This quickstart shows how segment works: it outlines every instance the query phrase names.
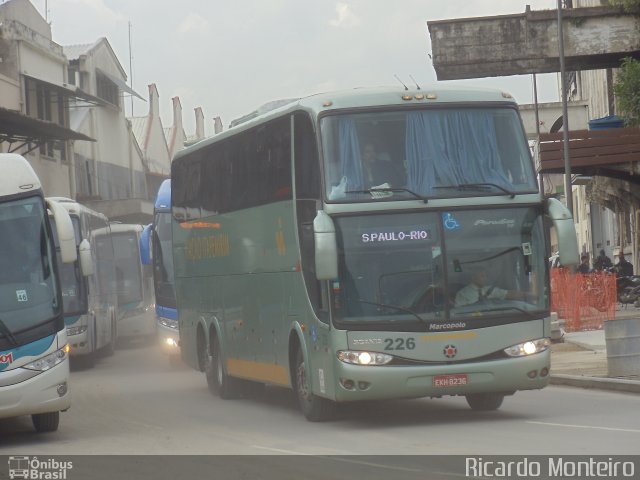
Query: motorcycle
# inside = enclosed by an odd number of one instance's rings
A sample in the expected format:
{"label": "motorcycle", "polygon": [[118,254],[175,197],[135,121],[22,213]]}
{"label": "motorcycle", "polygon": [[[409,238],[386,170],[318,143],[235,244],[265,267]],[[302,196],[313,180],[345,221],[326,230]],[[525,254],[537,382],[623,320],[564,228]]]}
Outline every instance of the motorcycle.
{"label": "motorcycle", "polygon": [[625,305],[633,303],[636,307],[640,307],[640,276],[636,275],[630,276],[617,276],[616,281],[617,301]]}

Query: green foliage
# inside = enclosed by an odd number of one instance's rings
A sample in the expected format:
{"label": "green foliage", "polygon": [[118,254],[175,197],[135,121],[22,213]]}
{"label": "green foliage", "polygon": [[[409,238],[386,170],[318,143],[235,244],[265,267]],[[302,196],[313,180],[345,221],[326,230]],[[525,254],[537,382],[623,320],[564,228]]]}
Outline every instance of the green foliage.
{"label": "green foliage", "polygon": [[630,12],[640,12],[640,0],[608,0],[608,3],[613,6],[623,6],[624,10]]}
{"label": "green foliage", "polygon": [[618,104],[621,111],[621,115],[624,119],[627,126],[635,127],[640,125],[640,61],[628,57],[623,60],[621,68],[614,84],[614,92],[617,98]]}

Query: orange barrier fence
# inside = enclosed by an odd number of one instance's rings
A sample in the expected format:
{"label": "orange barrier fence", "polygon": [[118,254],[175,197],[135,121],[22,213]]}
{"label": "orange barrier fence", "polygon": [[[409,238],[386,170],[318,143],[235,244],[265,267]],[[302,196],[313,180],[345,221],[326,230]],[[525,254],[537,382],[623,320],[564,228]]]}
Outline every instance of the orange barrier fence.
{"label": "orange barrier fence", "polygon": [[552,268],[551,273],[551,310],[558,313],[558,318],[565,320],[564,329],[568,332],[602,329],[604,321],[614,319],[617,301],[616,288],[616,278],[613,274],[602,272],[583,274],[578,273],[574,274],[563,268]]}

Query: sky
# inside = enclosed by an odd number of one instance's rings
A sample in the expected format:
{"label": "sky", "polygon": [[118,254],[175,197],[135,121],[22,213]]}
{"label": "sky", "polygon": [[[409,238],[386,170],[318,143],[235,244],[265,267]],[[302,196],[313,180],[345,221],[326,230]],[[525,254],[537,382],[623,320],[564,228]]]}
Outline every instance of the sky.
{"label": "sky", "polygon": [[[437,83],[458,83],[503,89],[512,93],[519,103],[534,103],[531,75],[438,82],[430,59],[431,47],[427,22],[434,20],[523,13],[528,3],[532,10],[555,9],[558,0],[178,0],[30,0],[51,25],[53,41],[61,45],[90,44],[102,37],[107,38],[125,71],[132,77],[133,88],[144,98],[148,99],[148,85],[155,83],[160,96],[160,114],[165,128],[172,124],[171,98],[179,96],[183,111],[183,125],[188,136],[195,132],[195,107],[203,108],[206,136],[213,133],[213,117],[220,116],[226,129],[231,121],[272,100],[297,97],[339,89],[398,84],[395,74],[406,84],[412,84],[411,75],[422,88]],[[538,102],[558,101],[557,74],[537,76]],[[147,115],[148,103],[134,99],[133,116]],[[131,116],[131,99],[126,99],[126,115]]]}

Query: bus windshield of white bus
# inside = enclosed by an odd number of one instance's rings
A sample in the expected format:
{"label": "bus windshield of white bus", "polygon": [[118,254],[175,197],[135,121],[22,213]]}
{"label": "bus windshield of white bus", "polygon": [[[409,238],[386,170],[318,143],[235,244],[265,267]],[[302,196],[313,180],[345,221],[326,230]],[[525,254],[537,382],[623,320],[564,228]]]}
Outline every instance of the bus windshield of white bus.
{"label": "bus windshield of white bus", "polygon": [[431,108],[396,111],[371,111],[363,113],[333,115],[322,117],[320,126],[325,167],[326,199],[337,202],[384,200],[404,200],[417,197],[425,199],[491,195],[510,195],[537,192],[536,178],[523,128],[516,109],[509,107],[485,107],[481,108]]}
{"label": "bus windshield of white bus", "polygon": [[332,305],[335,321],[349,328],[401,328],[424,330],[426,325],[436,325],[460,320],[461,327],[474,328],[541,317],[548,308],[548,293],[545,289],[545,241],[541,211],[537,207],[498,208],[439,212],[391,213],[337,217],[336,222],[339,257],[339,278],[331,284]]}
{"label": "bus windshield of white bus", "polygon": [[[82,275],[80,268],[79,259],[72,263],[63,263],[59,249],[54,218],[50,217],[54,239],[56,247],[56,253],[62,293],[64,311],[65,315],[80,315],[86,313],[88,302],[84,277]],[[72,225],[74,230],[76,245],[80,245],[81,237],[79,219],[75,216],[71,216]]]}
{"label": "bus windshield of white bus", "polygon": [[142,281],[140,266],[140,256],[137,236],[133,233],[118,233],[113,235],[113,245],[115,258],[116,274],[116,282],[118,290],[118,303],[121,307],[130,304],[138,303],[143,300]]}
{"label": "bus windshield of white bus", "polygon": [[[59,316],[62,306],[58,303],[56,279],[53,269],[53,253],[49,234],[45,225],[46,218],[42,199],[37,197],[0,203],[0,270],[0,318],[11,333],[21,332]],[[7,335],[0,331],[0,338]],[[5,342],[0,342],[1,348]]]}

